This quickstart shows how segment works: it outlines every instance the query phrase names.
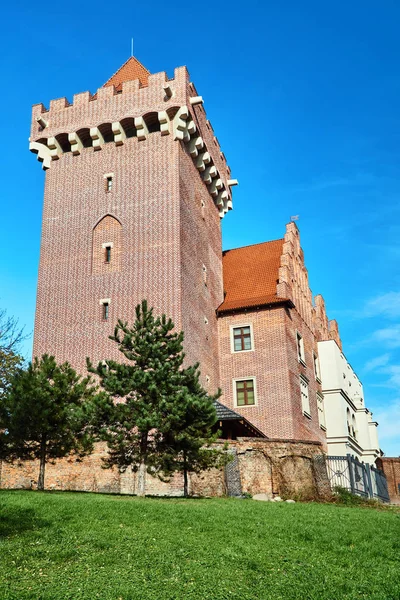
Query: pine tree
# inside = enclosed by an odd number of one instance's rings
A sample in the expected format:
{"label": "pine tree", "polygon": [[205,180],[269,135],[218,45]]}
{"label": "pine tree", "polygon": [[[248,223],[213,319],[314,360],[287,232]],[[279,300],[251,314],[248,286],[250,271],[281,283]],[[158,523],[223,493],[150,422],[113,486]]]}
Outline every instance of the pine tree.
{"label": "pine tree", "polygon": [[163,472],[170,475],[175,471],[183,472],[184,482],[184,497],[189,496],[188,483],[188,476],[190,472],[198,473],[211,468],[224,466],[231,458],[226,452],[225,446],[219,448],[211,446],[217,441],[219,432],[212,431],[217,419],[214,402],[220,395],[219,391],[214,397],[209,395],[200,384],[200,377],[199,364],[195,365],[182,371],[182,381],[185,391],[178,404],[171,402],[169,417],[165,425],[162,441]]}
{"label": "pine tree", "polygon": [[[164,315],[155,318],[145,299],[136,309],[136,320],[131,327],[119,320],[113,334],[110,338],[118,344],[120,350],[129,362],[121,363],[111,360],[100,362],[95,369],[88,360],[88,369],[100,377],[101,385],[114,401],[110,404],[103,398],[98,409],[101,413],[99,430],[101,438],[108,443],[109,455],[105,462],[109,466],[117,465],[122,471],[131,466],[138,474],[138,496],[144,496],[146,472],[162,475],[181,469],[183,443],[178,434],[186,426],[191,427],[186,437],[195,438],[200,448],[209,438],[209,429],[215,422],[216,418],[212,398],[207,395],[198,382],[198,365],[184,369],[183,333],[174,332],[174,323]],[[191,445],[187,441],[187,454],[188,468],[200,468],[200,458],[195,466],[194,455],[195,441]],[[195,415],[202,418],[202,425],[194,426]],[[207,462],[204,456],[202,464]]]}
{"label": "pine tree", "polygon": [[[44,490],[45,470],[46,463],[50,460],[64,457],[71,453],[76,453],[81,457],[92,451],[94,438],[92,429],[89,424],[94,408],[96,389],[91,383],[90,377],[81,378],[68,363],[58,365],[53,356],[44,355],[41,359],[36,358],[28,366],[26,370],[21,370],[15,374],[8,392],[1,400],[0,415],[0,429],[3,433],[3,451],[11,459],[19,458],[25,460],[39,459],[40,463],[37,488]],[[5,443],[8,451],[4,450]]]}

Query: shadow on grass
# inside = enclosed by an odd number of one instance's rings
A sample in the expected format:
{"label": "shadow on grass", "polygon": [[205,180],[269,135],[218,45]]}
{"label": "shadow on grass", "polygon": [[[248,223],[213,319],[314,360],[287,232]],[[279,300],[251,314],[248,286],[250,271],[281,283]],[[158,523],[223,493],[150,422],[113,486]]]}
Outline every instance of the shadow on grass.
{"label": "shadow on grass", "polygon": [[31,508],[13,507],[8,506],[6,507],[0,505],[0,539],[14,535],[20,534],[26,531],[33,530],[37,530],[50,525],[50,522],[38,516],[35,510]]}

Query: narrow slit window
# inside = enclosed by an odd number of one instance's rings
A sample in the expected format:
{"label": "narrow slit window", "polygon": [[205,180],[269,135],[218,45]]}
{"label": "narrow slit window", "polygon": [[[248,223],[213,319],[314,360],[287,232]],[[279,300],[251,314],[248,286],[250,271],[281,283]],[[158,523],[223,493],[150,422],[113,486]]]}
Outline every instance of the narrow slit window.
{"label": "narrow slit window", "polygon": [[110,192],[112,190],[113,182],[113,177],[111,176],[107,176],[105,179],[105,188],[106,192]]}
{"label": "narrow slit window", "polygon": [[207,286],[207,269],[205,265],[203,265],[203,281],[205,286]]}
{"label": "narrow slit window", "polygon": [[298,360],[304,364],[305,364],[305,359],[304,344],[302,336],[298,333],[297,334],[297,344]]}
{"label": "narrow slit window", "polygon": [[106,246],[105,249],[105,262],[107,263],[111,263],[111,246]]}
{"label": "narrow slit window", "polygon": [[108,320],[109,316],[109,304],[108,302],[104,302],[102,306],[103,314],[103,320]]}

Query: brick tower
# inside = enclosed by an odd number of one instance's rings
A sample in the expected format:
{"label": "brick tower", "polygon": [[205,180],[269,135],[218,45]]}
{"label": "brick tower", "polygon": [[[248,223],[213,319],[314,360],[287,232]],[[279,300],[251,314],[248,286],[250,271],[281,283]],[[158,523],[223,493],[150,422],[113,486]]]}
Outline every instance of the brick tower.
{"label": "brick tower", "polygon": [[176,329],[185,331],[185,350],[188,363],[200,362],[203,382],[211,392],[219,386],[218,345],[216,310],[223,300],[222,263],[220,220],[232,206],[230,172],[196,90],[185,67],[176,68],[173,80],[164,73],[151,74],[132,56],[93,96],[88,92],[75,95],[71,104],[66,98],[51,101],[49,110],[39,103],[33,107],[30,147],[46,171],[42,234],[34,339],[34,357],[49,352],[60,361],[68,360],[78,371],[85,372],[86,355],[94,361],[122,357],[109,339],[118,318],[133,323],[135,306],[145,298],[158,314],[164,312],[173,319]]}

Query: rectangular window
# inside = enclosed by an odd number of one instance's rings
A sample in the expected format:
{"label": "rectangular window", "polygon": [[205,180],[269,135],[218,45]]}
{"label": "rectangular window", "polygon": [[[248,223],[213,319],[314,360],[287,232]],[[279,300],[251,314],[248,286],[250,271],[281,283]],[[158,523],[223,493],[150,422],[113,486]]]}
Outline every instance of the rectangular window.
{"label": "rectangular window", "polygon": [[108,302],[104,302],[102,306],[103,314],[103,320],[108,320],[109,316],[109,304]]}
{"label": "rectangular window", "polygon": [[326,430],[326,425],[324,407],[324,400],[322,395],[318,393],[317,394],[317,400],[318,414],[319,424],[321,429]]}
{"label": "rectangular window", "polygon": [[305,357],[304,348],[304,344],[302,336],[298,333],[297,334],[297,346],[298,356],[298,360],[304,364],[305,364]]}
{"label": "rectangular window", "polygon": [[315,377],[320,383],[321,380],[320,369],[318,356],[315,354],[313,354],[314,367],[314,371]]}
{"label": "rectangular window", "polygon": [[105,262],[107,263],[111,263],[111,246],[106,246],[105,249]]}
{"label": "rectangular window", "polygon": [[309,393],[308,382],[305,378],[301,377],[300,378],[300,384],[301,398],[302,408],[303,414],[309,417],[311,417],[309,398]]}
{"label": "rectangular window", "polygon": [[235,382],[236,404],[238,407],[242,406],[255,405],[255,388],[254,379],[248,379],[246,380],[238,380]]}
{"label": "rectangular window", "polygon": [[233,344],[234,352],[238,352],[242,351],[251,350],[252,348],[251,330],[250,326],[245,326],[243,327],[239,327],[233,328]]}

